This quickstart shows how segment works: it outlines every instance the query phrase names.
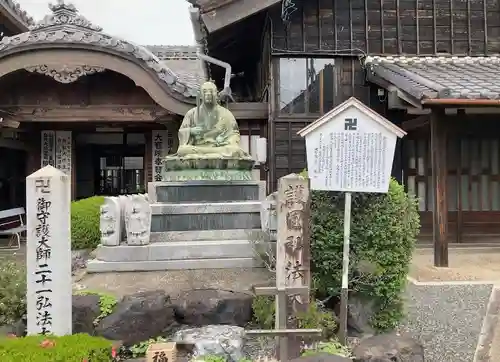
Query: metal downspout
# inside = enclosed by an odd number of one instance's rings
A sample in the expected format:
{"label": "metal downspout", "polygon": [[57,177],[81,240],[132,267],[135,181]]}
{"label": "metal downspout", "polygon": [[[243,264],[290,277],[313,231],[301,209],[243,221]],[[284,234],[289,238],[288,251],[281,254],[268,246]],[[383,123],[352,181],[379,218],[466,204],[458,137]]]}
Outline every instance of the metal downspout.
{"label": "metal downspout", "polygon": [[[205,46],[203,42],[204,37],[203,35],[202,26],[201,22],[199,9],[192,6],[189,9],[191,22],[192,24],[195,40],[197,47],[197,54],[205,53]],[[208,80],[208,72],[207,65],[201,58],[202,62],[202,66],[205,80]]]}

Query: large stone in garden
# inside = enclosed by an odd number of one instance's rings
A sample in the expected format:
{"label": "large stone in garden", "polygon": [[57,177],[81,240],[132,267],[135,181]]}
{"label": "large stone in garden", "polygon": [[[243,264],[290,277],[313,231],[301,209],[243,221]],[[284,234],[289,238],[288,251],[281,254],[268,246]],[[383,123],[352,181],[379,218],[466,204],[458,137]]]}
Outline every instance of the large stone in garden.
{"label": "large stone in garden", "polygon": [[351,358],[334,355],[326,353],[320,353],[310,356],[304,356],[294,359],[290,360],[290,362],[352,362]]}
{"label": "large stone in garden", "polygon": [[396,333],[386,333],[367,338],[361,341],[359,345],[354,348],[353,353],[356,362],[391,362],[395,361],[414,362],[424,362],[424,348],[419,342],[407,335],[400,335]]}
{"label": "large stone in garden", "polygon": [[210,325],[204,327],[180,330],[174,334],[173,341],[183,344],[190,344],[194,345],[193,357],[212,356],[220,356],[229,360],[238,361],[244,359],[243,350],[245,333],[243,328],[238,326],[222,325]]}
{"label": "large stone in garden", "polygon": [[[355,337],[368,337],[375,334],[374,330],[369,323],[374,314],[372,301],[363,300],[354,296],[350,296],[348,303],[348,318],[347,322],[348,336]],[[335,311],[338,318],[340,314],[340,300],[335,298],[335,302],[330,305]]]}
{"label": "large stone in garden", "polygon": [[117,304],[113,313],[102,319],[96,329],[97,334],[111,340],[118,340],[122,341],[124,345],[132,345],[153,338],[164,335],[171,328],[176,325],[174,309],[169,296],[163,291],[150,291],[148,292],[142,292],[124,297],[122,301]]}
{"label": "large stone in garden", "polygon": [[21,319],[16,322],[10,325],[5,325],[0,327],[0,337],[12,335],[14,335],[18,337],[22,337],[26,335],[27,326],[26,321],[25,319]]}
{"label": "large stone in garden", "polygon": [[207,289],[198,289],[185,292],[175,301],[175,311],[179,322],[190,325],[198,326],[222,324],[244,326],[252,319],[252,306],[253,296],[249,294],[227,290]]}
{"label": "large stone in garden", "polygon": [[86,333],[93,336],[95,332],[95,327],[94,322],[100,314],[100,297],[97,295],[91,294],[89,295],[73,295],[72,300],[72,321],[73,325],[72,330],[74,334],[79,333]]}

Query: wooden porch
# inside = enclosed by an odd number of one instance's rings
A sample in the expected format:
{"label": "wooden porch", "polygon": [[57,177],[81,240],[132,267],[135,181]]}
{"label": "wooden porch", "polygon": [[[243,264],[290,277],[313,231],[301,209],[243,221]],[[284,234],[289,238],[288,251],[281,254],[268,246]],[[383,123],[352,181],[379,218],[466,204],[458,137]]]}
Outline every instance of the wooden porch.
{"label": "wooden porch", "polygon": [[[500,112],[497,108],[485,109],[472,108],[465,110],[455,111],[434,108],[417,129],[412,130],[403,143],[402,152],[404,183],[408,191],[417,196],[422,226],[419,243],[430,245],[434,242],[438,256],[447,254],[448,243],[480,245],[500,245],[500,125],[494,112]],[[440,261],[447,263],[446,257]]]}

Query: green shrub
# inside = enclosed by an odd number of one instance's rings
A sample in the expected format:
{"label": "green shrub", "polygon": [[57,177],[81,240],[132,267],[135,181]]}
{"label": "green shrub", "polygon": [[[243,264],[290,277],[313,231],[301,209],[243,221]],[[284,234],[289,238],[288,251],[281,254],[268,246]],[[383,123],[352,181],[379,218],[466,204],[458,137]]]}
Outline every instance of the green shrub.
{"label": "green shrub", "polygon": [[302,356],[313,356],[319,354],[328,354],[346,357],[350,357],[351,354],[348,347],[344,346],[337,341],[329,341],[327,342],[320,342],[311,349],[306,349],[302,354]]}
{"label": "green shrub", "polygon": [[4,338],[0,339],[0,361],[5,362],[18,362],[22,361],[37,362],[81,362],[85,361],[92,362],[108,362],[113,360],[112,355],[112,342],[99,337],[93,337],[86,334],[76,334],[62,337],[48,336],[31,336],[20,338]]}
{"label": "green shrub", "polygon": [[[403,316],[402,299],[412,254],[420,226],[416,199],[405,193],[403,186],[391,179],[388,194],[369,194],[353,193],[352,198],[352,212],[351,219],[349,289],[352,296],[372,303],[374,315],[370,322],[375,329],[381,331],[394,328]],[[311,266],[313,285],[321,297],[340,295],[341,282],[344,218],[344,194],[336,192],[313,191],[312,196],[312,211]]]}
{"label": "green shrub", "polygon": [[71,205],[71,228],[72,248],[73,250],[84,249],[93,249],[97,247],[100,242],[101,235],[100,232],[100,206],[104,203],[104,198],[99,196],[92,197],[73,202]]}
{"label": "green shrub", "polygon": [[[315,301],[311,301],[306,312],[296,314],[296,318],[298,323],[298,327],[302,329],[315,329],[319,328],[323,330],[324,337],[328,339],[334,336],[337,327],[334,315],[330,312],[321,309]],[[253,309],[253,322],[262,329],[274,329],[275,317],[275,298],[270,296],[258,296],[254,298],[252,307]]]}
{"label": "green shrub", "polygon": [[94,321],[93,323],[97,326],[100,321],[104,318],[112,313],[118,301],[116,297],[110,294],[95,291],[85,290],[81,290],[74,293],[77,295],[95,295],[99,296],[100,313]]}
{"label": "green shrub", "polygon": [[24,266],[9,260],[0,260],[0,326],[14,323],[20,319],[26,312],[26,271]]}

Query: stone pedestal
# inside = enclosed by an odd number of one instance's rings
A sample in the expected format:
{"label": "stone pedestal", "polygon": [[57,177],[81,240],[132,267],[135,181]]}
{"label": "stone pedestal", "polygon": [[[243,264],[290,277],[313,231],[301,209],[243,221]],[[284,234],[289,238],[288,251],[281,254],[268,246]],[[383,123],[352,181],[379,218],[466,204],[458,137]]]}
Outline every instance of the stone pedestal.
{"label": "stone pedestal", "polygon": [[99,246],[96,252],[96,259],[88,263],[88,272],[137,271],[218,268],[238,268],[259,266],[255,258],[251,240],[252,234],[261,232],[261,204],[265,197],[265,181],[189,181],[185,182],[154,182],[149,184],[148,197],[151,204],[151,230],[150,245],[140,245]]}
{"label": "stone pedestal", "polygon": [[255,162],[251,159],[223,158],[185,158],[167,157],[163,162],[163,166],[162,181],[182,181],[205,180],[236,181],[248,181],[252,180],[252,169]]}

